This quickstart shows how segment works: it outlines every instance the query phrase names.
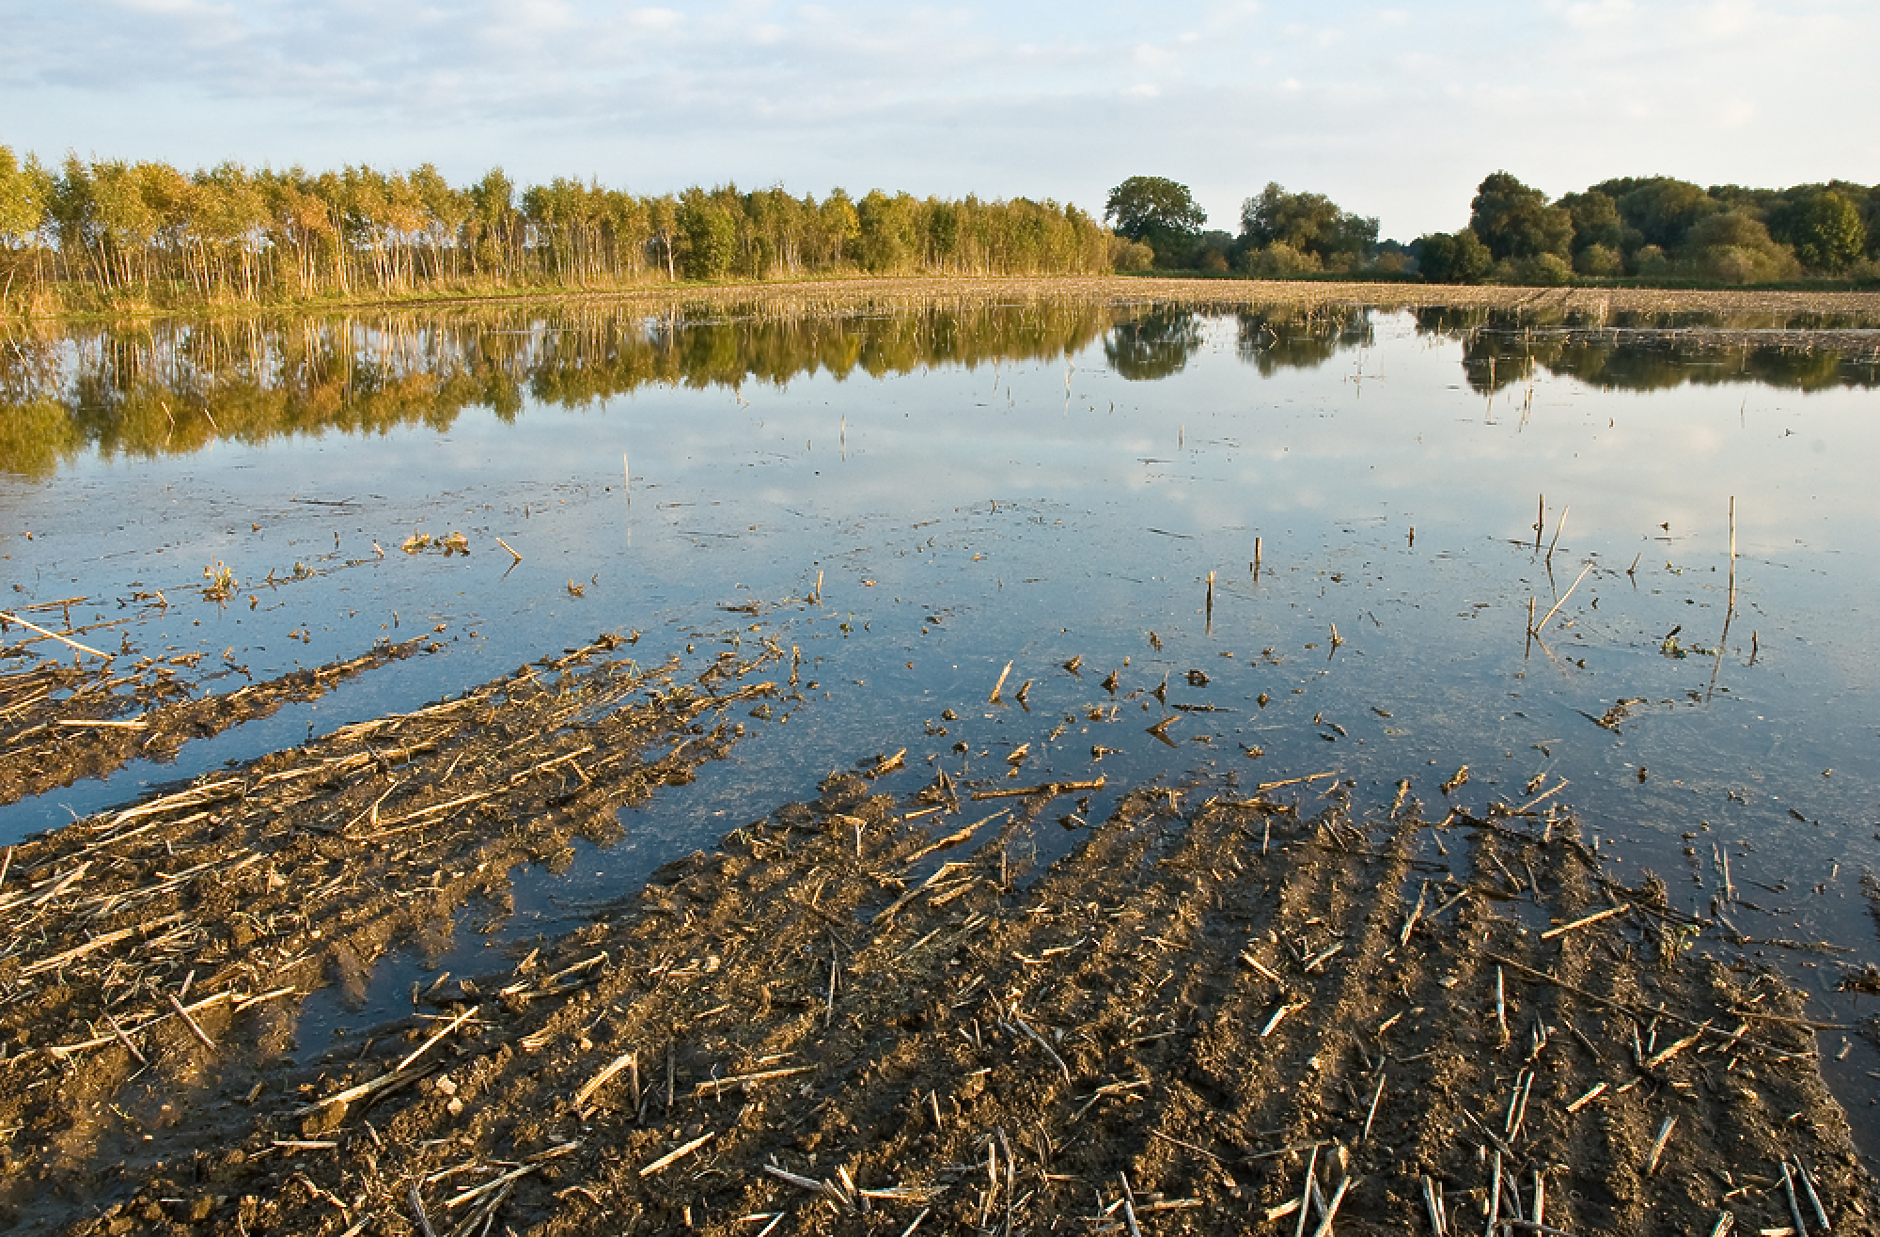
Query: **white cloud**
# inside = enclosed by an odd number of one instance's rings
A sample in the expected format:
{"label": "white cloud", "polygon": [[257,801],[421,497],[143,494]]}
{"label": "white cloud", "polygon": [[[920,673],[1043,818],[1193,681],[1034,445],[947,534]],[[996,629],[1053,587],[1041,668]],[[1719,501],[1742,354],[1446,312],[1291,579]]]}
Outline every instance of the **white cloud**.
{"label": "white cloud", "polygon": [[1865,62],[1880,37],[1880,6],[1825,0],[1567,0],[1528,6],[1441,0],[1415,13],[1351,0],[1177,0],[1155,13],[1128,5],[897,6],[838,0],[804,6],[709,0],[683,7],[619,6],[599,0],[464,0],[410,8],[368,0],[64,0],[57,4],[13,3],[0,53],[0,139],[55,160],[66,149],[204,165],[232,157],[256,164],[411,166],[432,159],[459,181],[500,162],[522,180],[577,173],[653,190],[729,179],[818,192],[835,183],[937,192],[1048,196],[1094,206],[1150,152],[1157,171],[1186,180],[1219,219],[1268,179],[1327,193],[1401,237],[1461,223],[1473,185],[1497,163],[1556,194],[1613,175],[1660,171],[1708,183],[1786,184],[1872,169],[1874,140],[1851,138],[1847,118],[1880,112],[1880,79]]}

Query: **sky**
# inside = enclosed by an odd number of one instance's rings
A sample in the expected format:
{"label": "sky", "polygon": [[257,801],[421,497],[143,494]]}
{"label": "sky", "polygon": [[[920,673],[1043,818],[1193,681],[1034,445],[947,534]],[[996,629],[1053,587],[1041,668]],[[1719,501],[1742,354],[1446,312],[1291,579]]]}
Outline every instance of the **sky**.
{"label": "sky", "polygon": [[1879,4],[1866,0],[1444,0],[1394,8],[1335,0],[909,4],[719,0],[665,7],[584,0],[0,0],[0,143],[54,162],[61,157],[154,159],[193,169],[232,159],[247,165],[408,169],[429,161],[459,185],[498,165],[523,184],[568,175],[648,194],[727,182],[822,195],[832,187],[1073,202],[1099,215],[1111,188],[1130,175],[1166,176],[1190,187],[1214,227],[1236,232],[1241,202],[1270,182],[1326,194],[1401,239],[1464,225],[1476,183],[1501,168],[1555,196],[1614,176],[1668,174],[1701,183],[1780,186],[1832,178],[1880,183]]}

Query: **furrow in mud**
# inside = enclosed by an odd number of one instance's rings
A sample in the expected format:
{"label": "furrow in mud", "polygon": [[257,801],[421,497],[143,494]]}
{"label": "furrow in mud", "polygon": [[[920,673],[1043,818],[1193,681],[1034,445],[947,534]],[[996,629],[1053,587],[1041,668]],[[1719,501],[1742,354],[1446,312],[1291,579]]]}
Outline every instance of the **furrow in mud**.
{"label": "furrow in mud", "polygon": [[[1695,933],[1650,880],[1633,890],[1603,879],[1569,816],[1422,819],[1415,804],[1354,810],[1342,788],[1309,804],[1230,799],[1197,786],[1127,790],[1066,856],[1038,872],[1022,863],[1055,793],[961,806],[945,780],[902,802],[848,773],[828,778],[817,803],[786,805],[656,874],[638,898],[496,973],[438,984],[351,1059],[291,1070],[217,1057],[252,1106],[217,1139],[177,1140],[140,1190],[95,1221],[66,1212],[70,1233],[219,1227],[264,1232],[573,1234],[694,1230],[731,1234],[936,1231],[1210,1233],[1315,1230],[1335,1199],[1339,1232],[1428,1232],[1436,1205],[1448,1232],[1483,1231],[1494,1218],[1575,1233],[1709,1231],[1726,1211],[1741,1229],[1787,1224],[1782,1161],[1805,1164],[1840,1233],[1873,1233],[1874,1194],[1823,1084],[1798,996],[1769,975],[1695,955]],[[173,1019],[160,1051],[188,1056],[187,1029]],[[127,1045],[111,1042],[88,1057],[131,1069]]]}
{"label": "furrow in mud", "polygon": [[285,1066],[301,1000],[322,985],[360,996],[376,959],[398,941],[440,949],[467,903],[507,904],[509,870],[518,863],[557,863],[575,836],[606,843],[619,832],[616,809],[724,754],[743,728],[725,719],[734,704],[777,693],[774,684],[744,681],[780,654],[773,646],[744,661],[714,661],[692,683],[677,682],[677,663],[647,671],[615,654],[622,642],[612,638],[417,712],[347,727],[306,747],[206,775],[180,790],[25,841],[7,852],[12,878],[0,892],[8,930],[0,949],[0,1024],[10,1162],[0,1206],[57,1212],[56,1194],[96,1180],[102,1164],[113,1182],[132,1182],[158,1136],[239,1102],[251,1105]]}
{"label": "furrow in mud", "polygon": [[[170,761],[191,741],[209,738],[242,724],[271,716],[287,705],[318,699],[337,684],[437,646],[424,637],[399,643],[384,643],[357,657],[291,673],[230,691],[186,699],[193,687],[177,676],[175,666],[144,660],[127,672],[117,674],[110,663],[96,673],[50,663],[0,676],[0,807],[87,779],[106,777],[136,759]],[[191,665],[201,660],[193,655],[179,660]]]}

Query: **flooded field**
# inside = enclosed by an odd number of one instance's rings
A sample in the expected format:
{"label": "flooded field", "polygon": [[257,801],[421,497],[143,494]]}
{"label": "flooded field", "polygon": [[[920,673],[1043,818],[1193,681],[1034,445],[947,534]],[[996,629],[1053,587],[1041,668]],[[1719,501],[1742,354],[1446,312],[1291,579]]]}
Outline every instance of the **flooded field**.
{"label": "flooded field", "polygon": [[1563,1231],[1874,1230],[1880,1064],[1880,671],[1876,671],[1880,331],[1861,312],[1228,304],[1012,293],[790,312],[776,304],[574,305],[77,330],[0,339],[0,912],[0,1223],[31,1232],[1192,1231],[1458,1231],[1499,1221]]}

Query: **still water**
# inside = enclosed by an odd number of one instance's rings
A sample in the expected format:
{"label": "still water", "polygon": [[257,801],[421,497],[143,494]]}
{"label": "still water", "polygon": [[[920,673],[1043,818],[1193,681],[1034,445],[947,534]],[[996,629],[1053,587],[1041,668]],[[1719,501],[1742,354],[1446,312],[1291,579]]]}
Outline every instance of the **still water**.
{"label": "still water", "polygon": [[[1569,803],[1625,881],[1657,872],[1679,906],[1707,913],[1724,852],[1743,900],[1731,919],[1752,937],[1833,948],[1764,950],[1838,1022],[1873,1017],[1875,1000],[1833,991],[1845,965],[1880,955],[1862,874],[1880,868],[1880,498],[1880,363],[1857,322],[1831,347],[1796,347],[1783,321],[1579,323],[1476,311],[1129,306],[1016,298],[794,318],[766,312],[639,316],[598,308],[170,325],[7,339],[0,361],[0,606],[42,606],[88,641],[145,655],[203,654],[204,690],[223,690],[430,631],[440,648],[153,763],[0,809],[0,845],[213,767],[464,689],[605,631],[641,631],[644,662],[762,631],[801,649],[817,688],[786,720],[753,725],[731,759],[626,817],[627,839],[558,873],[519,872],[516,932],[541,931],[629,893],[651,868],[815,788],[827,772],[907,748],[901,791],[947,772],[997,780],[1024,744],[1018,784],[1107,776],[1088,812],[1099,820],[1121,788],[1151,782],[1240,787],[1334,772],[1359,806],[1389,803],[1403,778],[1435,816],[1462,768],[1453,804]],[[1845,1100],[1880,1059],[1831,1031],[1823,1045]],[[469,555],[402,552],[408,538],[462,533]],[[239,586],[225,604],[203,598],[205,576],[226,568]],[[1046,860],[1075,836],[1063,830],[1034,843]],[[1009,662],[1003,704],[987,698]]]}

